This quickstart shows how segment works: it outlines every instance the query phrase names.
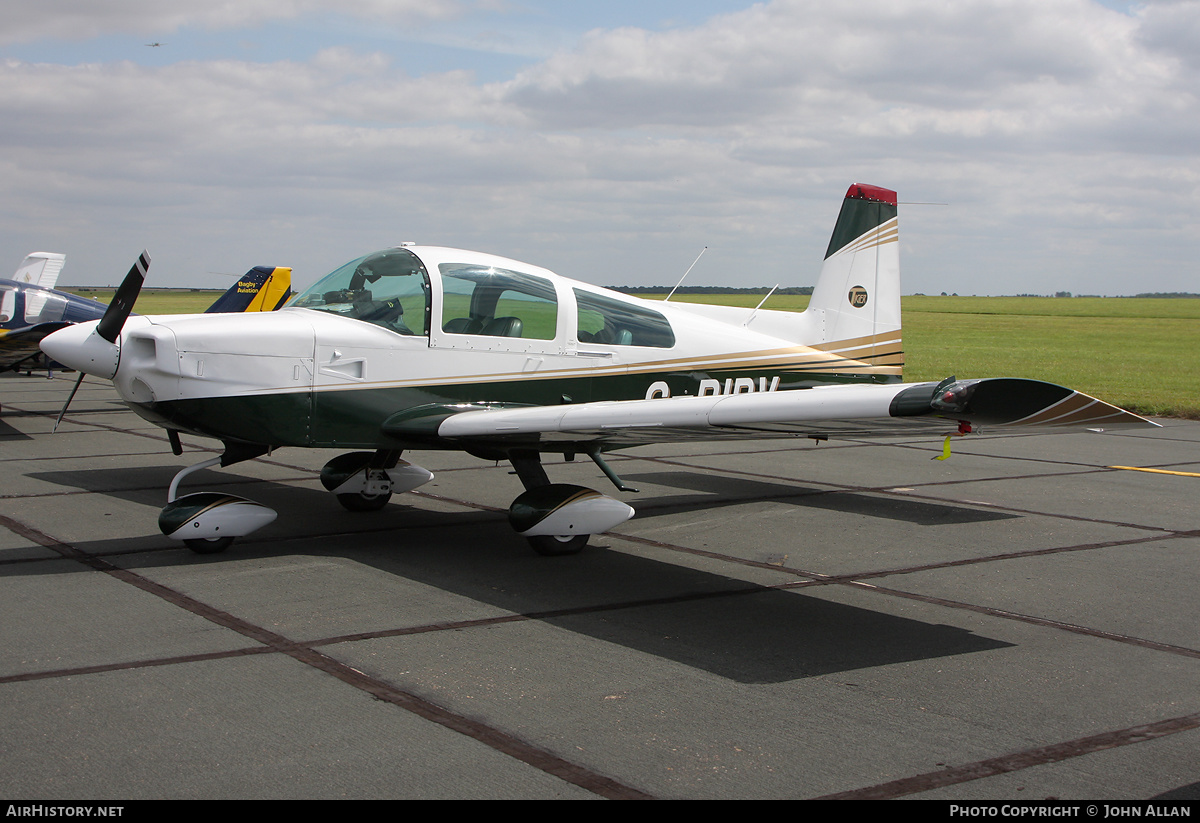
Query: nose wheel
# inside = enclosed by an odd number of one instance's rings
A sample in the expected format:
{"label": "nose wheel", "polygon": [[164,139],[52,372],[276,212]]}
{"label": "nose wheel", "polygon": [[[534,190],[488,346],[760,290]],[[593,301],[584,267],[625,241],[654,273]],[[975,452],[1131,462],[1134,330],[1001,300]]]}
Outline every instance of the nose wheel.
{"label": "nose wheel", "polygon": [[228,548],[237,537],[249,534],[274,521],[277,515],[274,510],[246,498],[214,492],[198,492],[181,496],[177,494],[180,481],[193,472],[220,464],[227,465],[232,462],[223,456],[209,459],[179,471],[172,480],[168,492],[168,505],[161,510],[158,521],[161,532],[171,539],[178,540],[194,552],[201,554],[217,554]]}

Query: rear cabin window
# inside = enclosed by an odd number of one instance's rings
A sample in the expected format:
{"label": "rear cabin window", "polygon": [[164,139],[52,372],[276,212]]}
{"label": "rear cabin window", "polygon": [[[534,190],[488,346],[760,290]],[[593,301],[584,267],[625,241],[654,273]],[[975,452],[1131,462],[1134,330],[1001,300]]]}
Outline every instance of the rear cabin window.
{"label": "rear cabin window", "polygon": [[447,333],[547,340],[555,339],[558,313],[557,297],[553,284],[544,278],[504,269],[466,264],[439,264],[443,287],[442,330]]}
{"label": "rear cabin window", "polygon": [[675,338],[669,323],[664,316],[653,310],[575,288],[575,293],[578,309],[578,339],[580,343],[668,348],[675,346]]}

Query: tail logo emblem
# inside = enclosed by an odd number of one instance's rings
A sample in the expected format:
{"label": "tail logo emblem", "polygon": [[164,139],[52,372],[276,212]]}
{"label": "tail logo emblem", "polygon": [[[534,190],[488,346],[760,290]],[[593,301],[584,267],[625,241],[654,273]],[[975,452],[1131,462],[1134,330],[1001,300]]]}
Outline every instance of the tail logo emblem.
{"label": "tail logo emblem", "polygon": [[855,308],[861,308],[865,306],[868,300],[868,294],[866,289],[862,286],[855,286],[850,291],[848,297],[850,304]]}

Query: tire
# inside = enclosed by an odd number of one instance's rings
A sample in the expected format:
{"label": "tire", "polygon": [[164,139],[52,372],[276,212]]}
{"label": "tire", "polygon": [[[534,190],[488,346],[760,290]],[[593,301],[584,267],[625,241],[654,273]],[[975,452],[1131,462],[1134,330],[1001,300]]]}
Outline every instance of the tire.
{"label": "tire", "polygon": [[590,535],[582,534],[580,535],[543,535],[528,537],[527,539],[534,551],[543,556],[560,556],[576,554],[582,551],[588,542]]}
{"label": "tire", "polygon": [[194,552],[201,554],[216,554],[222,552],[230,546],[234,542],[234,537],[220,537],[222,538],[202,539],[189,539],[183,541],[186,546]]}
{"label": "tire", "polygon": [[358,493],[350,493],[336,495],[338,502],[347,510],[353,512],[366,512],[379,510],[386,506],[392,497],[391,493],[372,496],[368,496]]}

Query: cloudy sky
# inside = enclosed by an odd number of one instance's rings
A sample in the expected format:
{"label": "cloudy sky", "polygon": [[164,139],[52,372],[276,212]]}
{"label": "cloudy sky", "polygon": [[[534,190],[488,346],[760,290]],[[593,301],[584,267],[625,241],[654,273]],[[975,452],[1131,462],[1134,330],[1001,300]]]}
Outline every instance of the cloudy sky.
{"label": "cloudy sky", "polygon": [[154,284],[221,287],[253,265],[290,265],[300,286],[365,252],[407,240],[496,252],[598,284],[673,284],[705,247],[688,283],[747,286],[812,284],[845,188],[858,181],[899,191],[904,292],[979,294],[1200,291],[1200,5],[1199,0],[890,0],[737,2],[733,0],[220,0],[0,0],[0,252],[12,270],[29,250],[67,252],[63,285],[117,282],[142,248],[150,249]]}

